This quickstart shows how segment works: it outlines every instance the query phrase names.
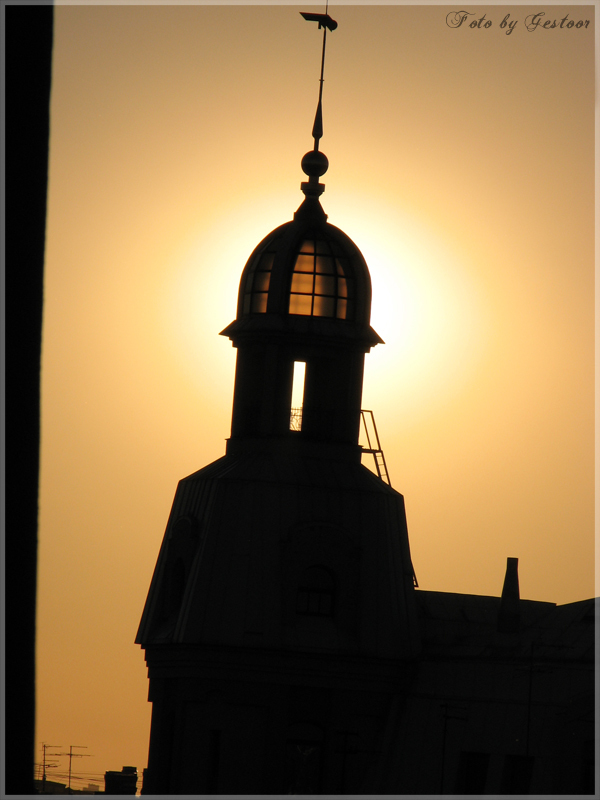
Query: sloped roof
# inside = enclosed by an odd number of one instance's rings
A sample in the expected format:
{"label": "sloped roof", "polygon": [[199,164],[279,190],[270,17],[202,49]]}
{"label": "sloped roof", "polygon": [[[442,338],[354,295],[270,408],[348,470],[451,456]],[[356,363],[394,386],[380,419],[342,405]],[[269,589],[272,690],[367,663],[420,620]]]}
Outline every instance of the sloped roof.
{"label": "sloped roof", "polygon": [[593,658],[595,606],[599,601],[591,599],[559,606],[550,602],[519,600],[520,624],[518,632],[509,634],[498,633],[497,625],[501,597],[417,590],[416,595],[424,653],[439,656],[491,656],[503,653],[512,657],[527,657],[534,648],[536,658],[564,660]]}

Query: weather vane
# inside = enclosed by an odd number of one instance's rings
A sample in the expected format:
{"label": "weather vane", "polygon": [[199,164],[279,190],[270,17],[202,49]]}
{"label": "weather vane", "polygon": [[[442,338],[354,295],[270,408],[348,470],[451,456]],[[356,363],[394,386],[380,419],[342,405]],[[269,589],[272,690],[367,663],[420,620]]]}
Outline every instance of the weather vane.
{"label": "weather vane", "polygon": [[327,3],[325,14],[300,12],[305,20],[318,22],[318,29],[323,28],[323,40],[321,66],[319,94],[317,109],[313,126],[312,135],[315,141],[314,150],[318,152],[319,148],[319,140],[323,134],[322,111],[322,98],[324,77],[324,70],[326,43],[326,35],[328,29],[332,31],[337,28],[337,22],[332,19],[327,13],[328,7]]}

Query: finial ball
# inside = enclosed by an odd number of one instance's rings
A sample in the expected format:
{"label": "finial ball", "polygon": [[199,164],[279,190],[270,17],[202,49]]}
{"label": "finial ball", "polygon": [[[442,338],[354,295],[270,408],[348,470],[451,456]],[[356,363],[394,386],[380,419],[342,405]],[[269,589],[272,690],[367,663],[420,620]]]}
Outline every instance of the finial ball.
{"label": "finial ball", "polygon": [[319,151],[311,150],[303,156],[301,163],[301,167],[304,173],[310,177],[318,177],[322,175],[327,171],[329,164],[327,157]]}

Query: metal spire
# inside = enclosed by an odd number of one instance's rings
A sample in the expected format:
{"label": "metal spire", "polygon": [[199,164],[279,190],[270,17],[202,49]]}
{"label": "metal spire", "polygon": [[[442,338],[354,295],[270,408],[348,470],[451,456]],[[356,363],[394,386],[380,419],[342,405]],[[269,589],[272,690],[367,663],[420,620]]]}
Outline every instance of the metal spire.
{"label": "metal spire", "polygon": [[323,27],[323,39],[319,93],[318,103],[312,133],[314,140],[314,148],[303,156],[301,163],[302,170],[308,176],[309,181],[301,183],[301,189],[305,195],[306,199],[298,210],[295,215],[309,213],[327,219],[317,199],[323,192],[325,187],[318,179],[327,171],[329,163],[325,154],[319,151],[319,141],[323,134],[322,111],[322,98],[324,78],[324,70],[327,29],[332,31],[337,28],[337,24],[327,13],[320,14],[300,12],[304,19],[318,22],[319,29]]}
{"label": "metal spire", "polygon": [[[319,141],[323,134],[322,111],[322,98],[324,78],[324,69],[326,45],[326,35],[328,29],[332,31],[337,28],[337,22],[332,19],[327,13],[323,14],[300,12],[305,20],[318,22],[318,29],[323,28],[323,42],[322,51],[319,93],[318,102],[312,133],[314,140],[314,151],[319,152]],[[326,13],[328,8],[328,3],[326,7]]]}

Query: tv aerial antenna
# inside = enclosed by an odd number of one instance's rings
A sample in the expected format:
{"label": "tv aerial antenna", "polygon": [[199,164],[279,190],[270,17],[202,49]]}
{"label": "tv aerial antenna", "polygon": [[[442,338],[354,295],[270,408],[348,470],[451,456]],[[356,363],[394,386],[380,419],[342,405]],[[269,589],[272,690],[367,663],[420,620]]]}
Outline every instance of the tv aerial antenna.
{"label": "tv aerial antenna", "polygon": [[73,748],[80,749],[87,749],[87,746],[82,746],[70,745],[69,753],[61,753],[60,755],[69,756],[69,763],[68,784],[67,793],[71,793],[71,776],[72,772],[71,770],[73,757],[92,757],[92,754],[81,754],[73,753]]}

